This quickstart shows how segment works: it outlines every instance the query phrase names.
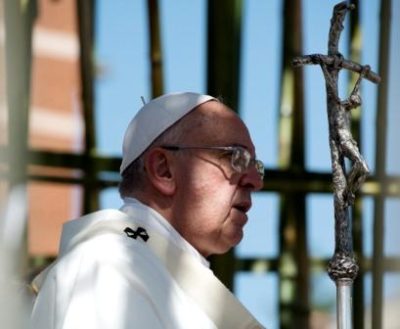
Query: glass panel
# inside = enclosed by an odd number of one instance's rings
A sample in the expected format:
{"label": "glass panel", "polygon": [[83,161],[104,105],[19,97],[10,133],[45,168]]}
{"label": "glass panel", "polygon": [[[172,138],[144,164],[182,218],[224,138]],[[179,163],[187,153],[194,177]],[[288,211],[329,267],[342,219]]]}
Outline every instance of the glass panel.
{"label": "glass panel", "polygon": [[369,272],[364,275],[364,294],[365,300],[364,302],[365,306],[365,312],[364,317],[366,328],[367,329],[371,329],[372,317],[371,306],[372,308],[372,276],[371,272]]}
{"label": "glass panel", "polygon": [[308,243],[309,250],[311,257],[323,258],[332,257],[334,250],[334,213],[333,196],[328,194],[308,194],[306,202],[307,214],[309,214],[307,227]]}
{"label": "glass panel", "polygon": [[[400,28],[400,19],[393,19],[391,25],[390,54],[389,85],[388,108],[389,106],[388,121],[388,132],[387,136],[388,140],[387,173],[395,175],[400,175],[400,151],[398,143],[400,139],[400,130],[397,128],[400,121],[400,112],[398,104],[400,104],[400,95],[398,91],[400,87],[400,64],[398,59],[398,55],[400,52],[400,40],[398,36],[398,32]],[[399,1],[392,1],[392,15],[397,12],[397,18],[399,17],[398,13],[400,12],[400,5]]]}
{"label": "glass panel", "polygon": [[141,96],[148,100],[150,96],[149,71],[147,15],[147,6],[145,0],[131,1],[111,1],[101,0],[96,3],[96,55],[98,66],[98,72],[95,87],[96,109],[96,134],[99,153],[114,155],[120,155],[123,135],[128,124],[134,115],[142,105]]}
{"label": "glass panel", "polygon": [[[375,168],[375,152],[376,148],[375,144],[377,127],[376,122],[376,115],[377,93],[378,85],[372,83],[368,81],[364,81],[361,85],[362,99],[363,101],[361,109],[361,114],[362,152],[372,172]],[[376,72],[378,71],[379,33],[379,26],[380,0],[373,0],[368,2],[368,5],[360,2],[362,31],[362,39],[368,39],[367,43],[362,42],[361,63],[370,65],[372,69]]]}
{"label": "glass panel", "polygon": [[[280,44],[281,31],[280,27],[281,7],[281,1],[262,1],[250,0],[243,3],[244,9],[242,39],[241,85],[240,96],[240,112],[243,119],[249,128],[256,148],[258,157],[268,166],[277,167],[277,152],[278,148],[277,133],[277,120],[279,97],[277,90],[281,63]],[[269,41],[264,42],[266,35]]]}
{"label": "glass panel", "polygon": [[383,317],[383,324],[382,328],[399,328],[400,293],[400,273],[391,273],[384,276],[384,294]]}
{"label": "glass panel", "polygon": [[388,198],[385,203],[385,221],[384,225],[385,229],[384,236],[384,252],[386,256],[400,256],[400,245],[399,241],[400,223],[400,199],[392,198]]}
{"label": "glass panel", "polygon": [[[388,273],[384,274],[383,283],[384,285],[383,290],[383,324],[382,328],[392,328],[394,329],[399,327],[399,321],[398,314],[400,307],[400,273]],[[366,329],[371,329],[372,313],[372,306],[373,308],[372,299],[372,276],[369,272],[365,277],[365,300],[366,304],[365,319]]]}
{"label": "glass panel", "polygon": [[262,274],[255,274],[243,272],[240,272],[235,275],[235,295],[258,320],[263,325],[270,329],[279,329],[278,308],[278,275],[270,273],[261,275]]}
{"label": "glass panel", "polygon": [[116,188],[106,188],[108,189],[103,189],[100,193],[100,208],[102,209],[106,209],[110,208],[119,209],[122,205],[122,201],[119,195],[118,189]]}
{"label": "glass panel", "polygon": [[371,258],[373,254],[373,217],[374,205],[374,201],[372,197],[364,197],[363,200],[363,252],[366,258]]}
{"label": "glass panel", "polygon": [[311,306],[312,310],[311,319],[311,328],[331,328],[336,322],[336,288],[334,283],[325,272],[321,272],[312,274],[311,279]]}
{"label": "glass panel", "polygon": [[165,92],[192,91],[202,93],[206,91],[206,18],[206,1],[202,0],[183,1],[167,0],[160,0],[161,34],[163,53]]}
{"label": "glass panel", "polygon": [[276,257],[278,253],[278,206],[279,196],[276,194],[260,192],[252,195],[253,205],[248,215],[249,220],[245,228],[245,234],[242,241],[235,250],[238,256],[243,258],[248,257],[261,258]]}
{"label": "glass panel", "polygon": [[[307,198],[307,212],[309,216],[308,232],[310,252],[313,257],[331,258],[334,250],[334,211],[333,196],[328,194],[310,194]],[[363,241],[364,255],[367,257],[372,257],[373,233],[373,197],[363,197],[363,219],[364,223],[363,230]],[[320,218],[322,214],[324,218]]]}

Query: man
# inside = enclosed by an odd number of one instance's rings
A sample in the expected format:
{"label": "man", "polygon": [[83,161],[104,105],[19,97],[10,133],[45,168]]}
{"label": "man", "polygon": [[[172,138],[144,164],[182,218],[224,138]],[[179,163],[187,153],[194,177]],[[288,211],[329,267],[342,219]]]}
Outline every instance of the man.
{"label": "man", "polygon": [[32,313],[32,327],[40,329],[103,328],[123,329],[134,328],[162,329],[199,328],[263,328],[219,281],[211,272],[206,258],[213,254],[222,254],[240,242],[247,219],[246,212],[251,208],[251,192],[261,188],[264,169],[261,162],[255,159],[255,150],[247,128],[237,115],[221,102],[210,96],[191,93],[176,93],[159,97],[144,105],[128,126],[124,139],[120,191],[124,204],[120,210],[102,210],[67,223],[63,229],[58,260],[36,279],[35,283],[39,292]]}

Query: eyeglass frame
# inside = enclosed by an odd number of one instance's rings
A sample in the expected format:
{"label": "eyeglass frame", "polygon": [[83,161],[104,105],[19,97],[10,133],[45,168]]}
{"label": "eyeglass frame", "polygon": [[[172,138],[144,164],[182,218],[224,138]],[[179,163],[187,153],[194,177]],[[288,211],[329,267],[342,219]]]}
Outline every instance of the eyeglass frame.
{"label": "eyeglass frame", "polygon": [[[257,171],[262,181],[264,178],[265,170],[263,162],[261,160],[251,157],[250,153],[245,147],[237,145],[227,146],[192,146],[170,145],[161,145],[160,147],[164,149],[174,151],[195,149],[202,150],[213,150],[220,151],[231,152],[231,161],[230,163],[233,170],[238,173],[242,173],[249,169],[253,164]],[[234,165],[234,157],[235,151],[246,155],[242,159],[244,158],[247,163],[245,167],[241,169],[239,165]]]}

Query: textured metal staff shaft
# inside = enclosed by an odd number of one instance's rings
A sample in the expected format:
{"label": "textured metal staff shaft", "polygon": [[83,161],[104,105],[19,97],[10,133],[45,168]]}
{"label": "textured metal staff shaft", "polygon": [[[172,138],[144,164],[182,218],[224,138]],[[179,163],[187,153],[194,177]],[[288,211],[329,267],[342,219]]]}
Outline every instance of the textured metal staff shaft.
{"label": "textured metal staff shaft", "polygon": [[[369,169],[359,150],[356,142],[351,135],[350,126],[350,110],[358,107],[361,103],[359,91],[360,83],[363,77],[373,82],[379,82],[380,78],[376,73],[370,71],[369,65],[363,66],[343,58],[338,49],[339,40],[343,27],[343,23],[346,13],[355,7],[343,1],[334,7],[329,34],[328,49],[328,55],[316,54],[298,57],[293,60],[293,65],[300,66],[307,64],[317,64],[321,67],[326,83],[328,121],[329,125],[329,142],[331,153],[334,205],[335,231],[335,249],[334,254],[328,265],[328,274],[335,283],[337,288],[337,328],[342,329],[352,329],[352,286],[358,272],[358,266],[354,258],[350,214],[349,208],[353,205],[356,192],[367,177]],[[344,68],[360,73],[359,77],[349,97],[344,100],[340,100],[338,92],[338,77],[339,71]],[[350,168],[346,171],[345,158],[349,159],[352,163]]]}

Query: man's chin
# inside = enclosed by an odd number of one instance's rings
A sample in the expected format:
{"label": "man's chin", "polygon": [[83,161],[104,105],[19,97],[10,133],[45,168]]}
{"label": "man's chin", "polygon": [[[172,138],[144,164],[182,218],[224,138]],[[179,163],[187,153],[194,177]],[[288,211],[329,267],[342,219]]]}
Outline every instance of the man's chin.
{"label": "man's chin", "polygon": [[224,244],[224,246],[220,246],[220,247],[214,254],[218,255],[222,255],[228,252],[233,248],[239,244],[243,237],[243,233],[239,236],[231,237],[228,243]]}
{"label": "man's chin", "polygon": [[239,244],[243,238],[244,234],[243,232],[243,228],[241,226],[240,228],[236,228],[236,230],[232,235],[230,239],[230,248],[232,248]]}

